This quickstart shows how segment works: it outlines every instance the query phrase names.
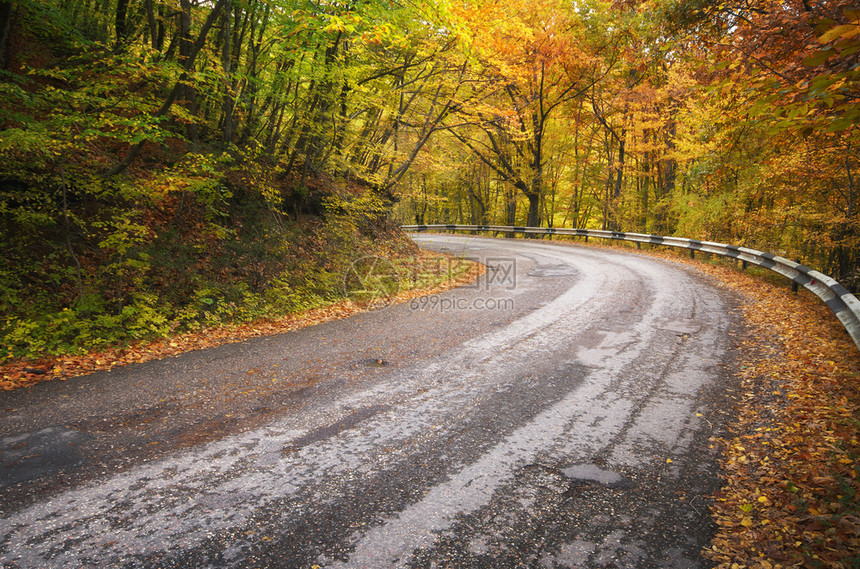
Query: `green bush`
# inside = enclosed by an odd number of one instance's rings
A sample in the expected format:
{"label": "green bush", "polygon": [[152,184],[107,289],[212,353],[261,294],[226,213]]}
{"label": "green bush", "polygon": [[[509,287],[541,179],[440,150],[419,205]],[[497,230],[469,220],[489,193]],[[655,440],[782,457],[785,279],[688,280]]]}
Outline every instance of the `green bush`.
{"label": "green bush", "polygon": [[[384,220],[385,208],[375,195],[325,196],[307,186],[285,187],[263,179],[256,169],[252,184],[243,173],[231,173],[234,161],[223,155],[195,155],[194,159],[172,166],[144,181],[102,181],[70,164],[63,168],[5,170],[0,164],[0,247],[8,252],[0,269],[0,360],[78,353],[210,327],[276,317],[324,304],[342,297],[342,278],[353,259],[377,252],[376,226]],[[283,195],[295,195],[324,204],[323,215],[282,211]],[[19,147],[21,157],[37,150]]]}

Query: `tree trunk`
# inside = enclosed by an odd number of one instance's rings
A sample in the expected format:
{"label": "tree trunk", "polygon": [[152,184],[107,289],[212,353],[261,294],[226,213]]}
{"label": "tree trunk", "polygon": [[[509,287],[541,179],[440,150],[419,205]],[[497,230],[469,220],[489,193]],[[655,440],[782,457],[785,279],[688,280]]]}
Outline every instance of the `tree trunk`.
{"label": "tree trunk", "polygon": [[156,23],[153,0],[145,0],[145,7],[147,19],[147,23],[149,30],[150,44],[153,49],[160,49],[156,47],[158,43],[158,27]]}
{"label": "tree trunk", "polygon": [[531,146],[532,161],[531,166],[533,177],[525,193],[529,202],[529,209],[527,221],[527,226],[532,227],[540,227],[541,223],[540,206],[544,191],[543,153],[542,155],[543,128],[545,125],[545,118],[542,114],[542,110],[539,109],[532,112],[532,123],[534,131],[534,137]]}
{"label": "tree trunk", "polygon": [[11,2],[0,1],[0,69],[4,70],[8,70],[8,66],[11,58],[11,39],[13,15],[13,7]]}
{"label": "tree trunk", "polygon": [[231,63],[232,65],[232,20],[230,11],[226,10],[223,17],[224,23],[222,53],[222,66],[225,77],[225,88],[224,97],[222,105],[223,119],[223,126],[222,141],[225,145],[229,145],[232,141],[234,132],[234,127],[233,112],[235,103],[232,94],[233,83],[231,78],[232,74]]}
{"label": "tree trunk", "polygon": [[618,164],[616,168],[615,175],[616,176],[613,191],[613,200],[618,200],[621,196],[623,185],[623,179],[625,172],[625,139],[626,133],[625,129],[622,129],[618,143]]}
{"label": "tree trunk", "polygon": [[540,193],[530,192],[526,194],[526,196],[529,202],[529,207],[527,221],[527,226],[532,227],[539,227],[541,222],[540,219]]}
{"label": "tree trunk", "polygon": [[[516,225],[517,197],[516,189],[511,186],[507,186],[511,189],[505,193],[507,201],[506,206],[506,222],[508,226],[512,226]],[[507,233],[506,236],[512,239],[515,235],[512,233]]]}
{"label": "tree trunk", "polygon": [[115,28],[116,42],[115,47],[117,50],[121,48],[127,36],[127,16],[129,0],[117,0],[117,6],[115,16]]}
{"label": "tree trunk", "polygon": [[159,17],[157,23],[157,37],[154,46],[156,50],[163,52],[166,33],[166,28],[164,23],[165,13],[165,8],[163,4],[159,2],[158,13]]}
{"label": "tree trunk", "polygon": [[[190,60],[191,51],[193,46],[191,38],[191,28],[192,16],[191,14],[192,4],[190,0],[180,0],[181,9],[179,14],[180,26],[179,63],[185,67]],[[198,110],[196,98],[196,89],[190,85],[183,85],[181,89],[180,100],[182,100],[189,113],[192,117],[196,117]],[[193,148],[197,147],[199,140],[199,129],[197,124],[193,120],[186,126],[186,135]]]}

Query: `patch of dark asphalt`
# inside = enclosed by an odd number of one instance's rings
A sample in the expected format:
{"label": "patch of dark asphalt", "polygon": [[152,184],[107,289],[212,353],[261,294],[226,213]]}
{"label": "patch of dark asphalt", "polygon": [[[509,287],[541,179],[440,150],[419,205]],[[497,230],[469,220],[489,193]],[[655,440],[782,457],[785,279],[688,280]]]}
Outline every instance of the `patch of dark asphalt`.
{"label": "patch of dark asphalt", "polygon": [[700,555],[702,547],[709,544],[716,528],[710,516],[711,497],[722,485],[716,450],[709,439],[720,435],[729,416],[725,414],[726,394],[737,387],[737,378],[730,373],[723,373],[718,383],[709,387],[701,396],[708,416],[714,417],[713,430],[698,432],[689,453],[665,464],[642,468],[608,468],[600,456],[592,457],[593,462],[571,466],[548,458],[520,468],[516,476],[487,506],[459,518],[454,526],[437,537],[432,547],[418,551],[406,566],[412,569],[431,569],[441,567],[460,567],[472,569],[520,569],[524,567],[539,569],[600,568],[623,569],[702,569],[714,566]]}
{"label": "patch of dark asphalt", "polygon": [[609,488],[626,488],[630,483],[625,477],[616,471],[606,468],[602,468],[594,463],[579,463],[561,469],[560,472],[565,478],[574,482],[587,483],[594,483]]}
{"label": "patch of dark asphalt", "polygon": [[84,459],[78,447],[88,436],[79,430],[60,427],[48,427],[38,431],[0,439],[0,490],[7,486],[21,482],[54,474],[68,468],[72,468],[83,463]]}
{"label": "patch of dark asphalt", "polygon": [[[289,401],[278,401],[271,395],[255,401],[269,403],[252,407],[244,404],[240,413],[200,414],[192,418],[188,414],[202,408],[201,404],[183,406],[174,401],[160,403],[148,409],[136,410],[125,415],[119,414],[73,421],[61,428],[65,431],[78,433],[80,441],[75,448],[77,461],[63,460],[62,449],[56,445],[45,453],[44,458],[55,465],[50,469],[37,469],[32,458],[25,457],[15,466],[18,470],[25,468],[24,474],[13,478],[9,474],[14,468],[0,462],[0,513],[7,515],[49,495],[70,489],[103,476],[122,472],[135,465],[156,460],[180,448],[202,444],[238,431],[250,429],[264,423],[291,406]],[[283,399],[301,399],[301,392],[284,394]],[[8,454],[4,440],[0,440],[0,457]],[[17,437],[30,437],[30,432]]]}
{"label": "patch of dark asphalt", "polygon": [[569,480],[559,468],[523,468],[512,483],[487,506],[458,520],[457,525],[437,539],[433,547],[418,553],[408,566],[415,569],[429,569],[433,567],[464,567],[483,569],[534,567],[539,568],[602,567],[620,569],[651,569],[707,567],[700,554],[702,544],[707,542],[714,529],[709,516],[707,499],[703,497],[717,488],[715,472],[702,472],[695,464],[690,467],[643,470],[623,473],[628,483],[621,487],[609,487],[599,484],[586,484]]}
{"label": "patch of dark asphalt", "polygon": [[306,446],[329,438],[354,427],[359,423],[382,412],[388,411],[391,407],[387,405],[374,405],[358,409],[344,418],[336,421],[330,425],[317,429],[297,438],[287,447],[283,448],[281,452],[285,454],[295,452]]}

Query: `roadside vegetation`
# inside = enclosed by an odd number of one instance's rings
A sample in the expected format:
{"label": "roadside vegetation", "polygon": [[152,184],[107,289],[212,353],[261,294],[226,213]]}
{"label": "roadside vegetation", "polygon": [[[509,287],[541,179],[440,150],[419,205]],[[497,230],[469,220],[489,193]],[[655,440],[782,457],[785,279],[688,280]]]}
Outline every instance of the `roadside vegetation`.
{"label": "roadside vegetation", "polygon": [[[184,326],[171,326],[164,330],[153,330],[139,337],[122,330],[112,336],[106,335],[93,345],[80,342],[58,346],[53,350],[39,349],[20,357],[8,357],[0,366],[0,390],[13,390],[46,381],[67,379],[124,365],[179,355],[192,350],[204,349],[261,336],[284,333],[369,310],[373,310],[408,301],[472,282],[483,273],[484,267],[472,261],[441,254],[420,250],[395,230],[386,240],[369,240],[366,249],[351,249],[353,257],[343,256],[339,265],[329,265],[325,268],[327,288],[320,288],[320,280],[313,280],[294,289],[268,291],[261,295],[249,295],[240,310],[235,304],[219,312],[210,312],[211,306],[205,302],[202,309],[205,319],[191,321]],[[348,275],[357,269],[366,289],[359,294],[348,286]],[[366,271],[369,264],[384,267],[376,274]],[[280,293],[288,297],[278,303]],[[172,309],[166,305],[161,311]],[[308,257],[315,254],[309,249]],[[85,319],[80,325],[88,326]],[[240,289],[247,290],[240,282]]]}

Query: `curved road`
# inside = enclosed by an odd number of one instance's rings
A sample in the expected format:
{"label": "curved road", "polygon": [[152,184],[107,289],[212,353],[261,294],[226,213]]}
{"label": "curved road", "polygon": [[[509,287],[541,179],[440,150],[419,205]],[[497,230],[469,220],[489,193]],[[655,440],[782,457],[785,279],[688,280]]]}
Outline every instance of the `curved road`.
{"label": "curved road", "polygon": [[416,568],[594,567],[679,568],[711,566],[699,556],[711,533],[707,496],[721,484],[709,437],[716,435],[730,403],[732,298],[682,267],[630,254],[536,241],[422,235],[419,245],[483,261],[490,269],[474,286],[282,335],[258,339],[0,395],[0,566],[7,568],[141,567]]}

